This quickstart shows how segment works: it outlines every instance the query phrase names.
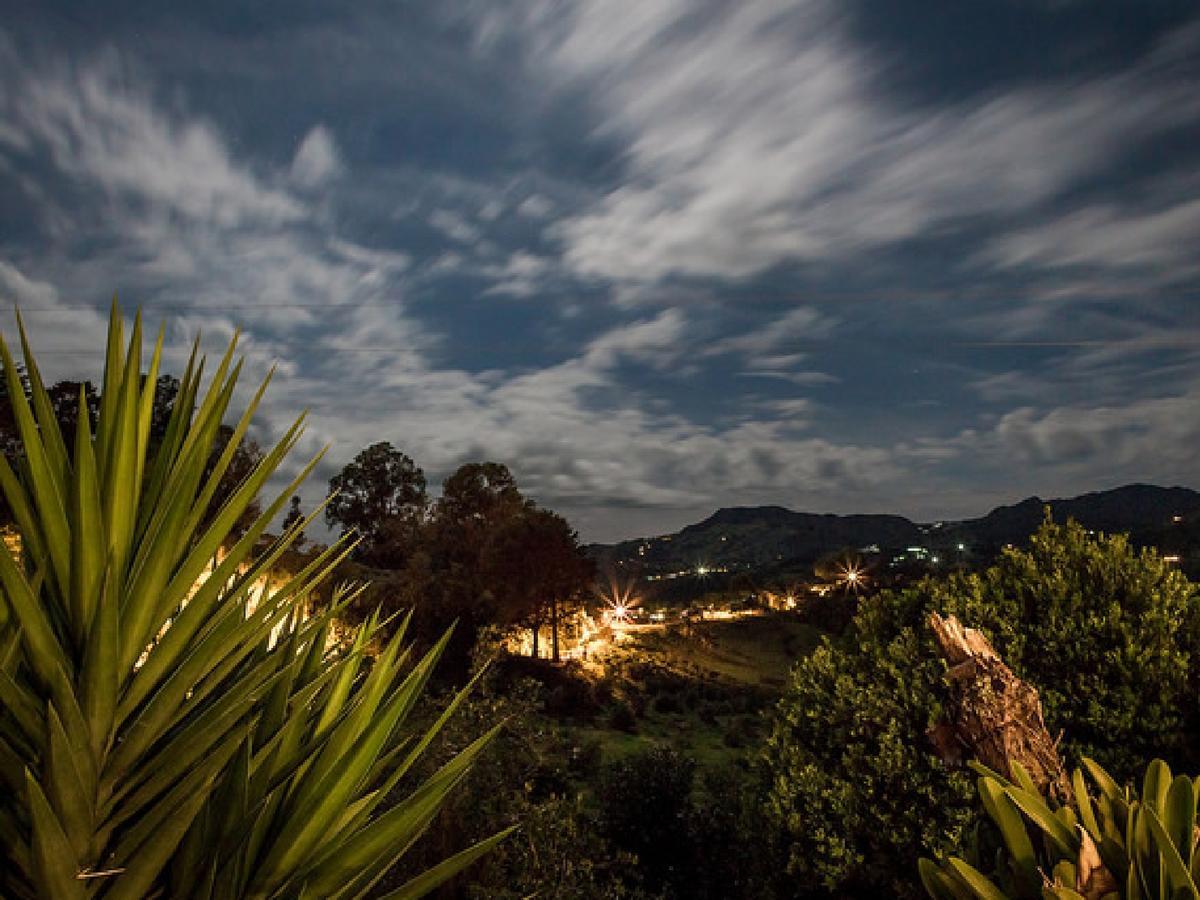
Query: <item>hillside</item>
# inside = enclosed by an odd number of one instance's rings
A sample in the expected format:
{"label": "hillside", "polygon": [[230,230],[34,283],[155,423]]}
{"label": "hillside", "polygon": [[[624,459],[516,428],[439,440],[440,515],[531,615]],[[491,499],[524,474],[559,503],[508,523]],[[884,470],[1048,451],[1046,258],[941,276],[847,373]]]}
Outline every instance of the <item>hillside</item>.
{"label": "hillside", "polygon": [[1047,500],[1034,496],[1012,505],[1001,506],[976,519],[919,524],[899,515],[844,515],[801,513],[777,506],[721,508],[704,520],[672,534],[627,541],[612,545],[595,545],[590,549],[602,567],[616,564],[649,573],[755,570],[778,564],[809,564],[830,552],[870,548],[884,554],[917,544],[938,551],[962,544],[979,553],[989,553],[1006,543],[1021,544],[1041,523],[1047,505],[1056,520],[1075,519],[1088,528],[1108,532],[1130,532],[1136,542],[1157,545],[1171,544],[1172,532],[1200,518],[1200,493],[1186,488],[1135,484],[1073,497]]}
{"label": "hillside", "polygon": [[1045,507],[1049,506],[1056,521],[1074,519],[1090,529],[1107,532],[1130,532],[1134,538],[1143,540],[1171,524],[1175,515],[1189,519],[1200,512],[1200,493],[1183,487],[1165,488],[1141,483],[1109,490],[1089,493],[1075,497],[1044,500],[1035,496],[1014,505],[998,507],[980,518],[947,524],[944,529],[947,536],[955,540],[966,540],[983,546],[1022,542],[1042,521]]}

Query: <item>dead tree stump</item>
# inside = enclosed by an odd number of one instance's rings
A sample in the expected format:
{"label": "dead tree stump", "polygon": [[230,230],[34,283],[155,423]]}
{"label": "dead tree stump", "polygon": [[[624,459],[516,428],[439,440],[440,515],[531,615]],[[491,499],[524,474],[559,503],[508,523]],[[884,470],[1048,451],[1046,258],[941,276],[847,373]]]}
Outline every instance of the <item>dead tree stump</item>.
{"label": "dead tree stump", "polygon": [[963,626],[954,615],[944,618],[933,612],[929,621],[943,658],[948,662],[949,700],[946,719],[930,731],[930,738],[942,759],[955,765],[972,756],[990,768],[1012,778],[1011,762],[1019,762],[1041,792],[1064,804],[1072,798],[1071,784],[1058,753],[1057,744],[1046,729],[1037,689],[1018,678],[996,653],[983,633]]}

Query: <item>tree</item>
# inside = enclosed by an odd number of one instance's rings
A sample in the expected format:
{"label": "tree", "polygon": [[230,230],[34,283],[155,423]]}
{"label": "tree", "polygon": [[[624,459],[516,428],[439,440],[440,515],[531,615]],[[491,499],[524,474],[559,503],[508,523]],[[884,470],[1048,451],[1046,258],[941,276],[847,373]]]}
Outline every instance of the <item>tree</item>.
{"label": "tree", "polygon": [[46,390],[57,421],[61,429],[68,447],[73,445],[80,410],[79,397],[82,389],[89,420],[89,428],[93,428],[99,415],[100,399],[94,385],[89,381],[60,381]]}
{"label": "tree", "polygon": [[494,520],[521,506],[524,500],[508,467],[501,463],[487,461],[480,463],[470,463],[462,465],[444,481],[442,495],[438,502],[440,515],[444,518],[457,521],[478,520]]}
{"label": "tree", "polygon": [[[289,509],[282,523],[282,529],[285,533],[292,527],[303,521],[304,515],[300,508],[301,498],[297,495],[293,495],[289,503]],[[298,547],[302,546],[305,540],[303,531],[299,531],[294,539],[294,545]]]}
{"label": "tree", "polygon": [[481,562],[493,586],[500,620],[524,624],[532,629],[532,656],[538,656],[540,630],[548,621],[551,627],[552,660],[560,661],[559,626],[564,606],[578,597],[594,580],[596,570],[579,545],[578,536],[563,517],[551,511],[531,506],[521,514],[502,523],[491,536]]}
{"label": "tree", "polygon": [[361,540],[355,556],[363,562],[386,568],[400,568],[403,564],[424,514],[427,504],[425,475],[412,459],[386,442],[378,442],[364,449],[330,481],[330,492],[334,495],[326,508],[325,517],[330,526],[340,528],[342,534],[356,533]]}
{"label": "tree", "polygon": [[946,701],[945,669],[927,625],[931,612],[957,616],[982,632],[1017,676],[1039,689],[1050,733],[1063,733],[1062,750],[1069,765],[1086,753],[1122,778],[1131,776],[1155,755],[1165,755],[1173,765],[1193,765],[1196,759],[1196,675],[1200,658],[1200,599],[1192,583],[1151,551],[1135,552],[1123,535],[1091,537],[1077,524],[1057,525],[1047,520],[1026,550],[1008,549],[987,571],[928,580],[901,592],[885,591],[861,603],[859,612],[841,640],[826,644],[796,666],[777,712],[764,756],[772,778],[771,815],[789,843],[791,869],[799,880],[820,883],[839,895],[881,892],[898,896],[918,894],[910,860],[961,845],[978,819],[971,772],[943,764],[932,741]]}
{"label": "tree", "polygon": [[150,431],[152,445],[157,446],[164,436],[180,389],[180,382],[178,378],[170,374],[163,374],[157,379],[152,404]]}

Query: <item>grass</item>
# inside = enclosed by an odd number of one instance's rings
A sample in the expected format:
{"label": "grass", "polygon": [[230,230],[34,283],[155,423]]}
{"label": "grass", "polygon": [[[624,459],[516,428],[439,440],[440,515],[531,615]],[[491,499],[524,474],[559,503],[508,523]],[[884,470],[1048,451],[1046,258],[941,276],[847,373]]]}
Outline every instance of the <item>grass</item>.
{"label": "grass", "polygon": [[713,677],[735,684],[782,688],[791,667],[820,643],[822,632],[788,614],[769,614],[738,619],[705,622],[694,625],[689,635],[678,629],[636,633],[628,646],[631,652],[641,652],[656,656],[663,665],[677,672],[694,677]]}
{"label": "grass", "polygon": [[609,762],[658,744],[668,744],[693,756],[703,768],[729,765],[744,757],[761,724],[761,711],[772,706],[782,690],[791,667],[819,644],[822,632],[788,614],[773,614],[698,623],[685,630],[681,627],[637,631],[608,657],[608,672],[615,697],[638,710],[635,732],[612,727],[602,716],[589,725],[559,724],[560,734],[579,744],[598,742],[603,761]]}

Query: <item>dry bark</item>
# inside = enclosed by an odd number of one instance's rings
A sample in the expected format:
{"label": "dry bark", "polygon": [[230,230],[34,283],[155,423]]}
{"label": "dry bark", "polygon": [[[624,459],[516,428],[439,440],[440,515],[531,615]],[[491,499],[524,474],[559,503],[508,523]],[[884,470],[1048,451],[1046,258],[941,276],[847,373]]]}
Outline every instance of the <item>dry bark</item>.
{"label": "dry bark", "polygon": [[1063,803],[1073,798],[1071,784],[1058,753],[1057,744],[1045,727],[1038,691],[1015,675],[997,654],[986,637],[975,629],[964,627],[955,616],[944,618],[933,612],[929,621],[940,650],[949,665],[947,676],[950,697],[945,721],[930,731],[930,738],[943,760],[956,765],[966,758],[975,758],[988,767],[1011,778],[1013,761],[1021,764],[1041,792]]}

